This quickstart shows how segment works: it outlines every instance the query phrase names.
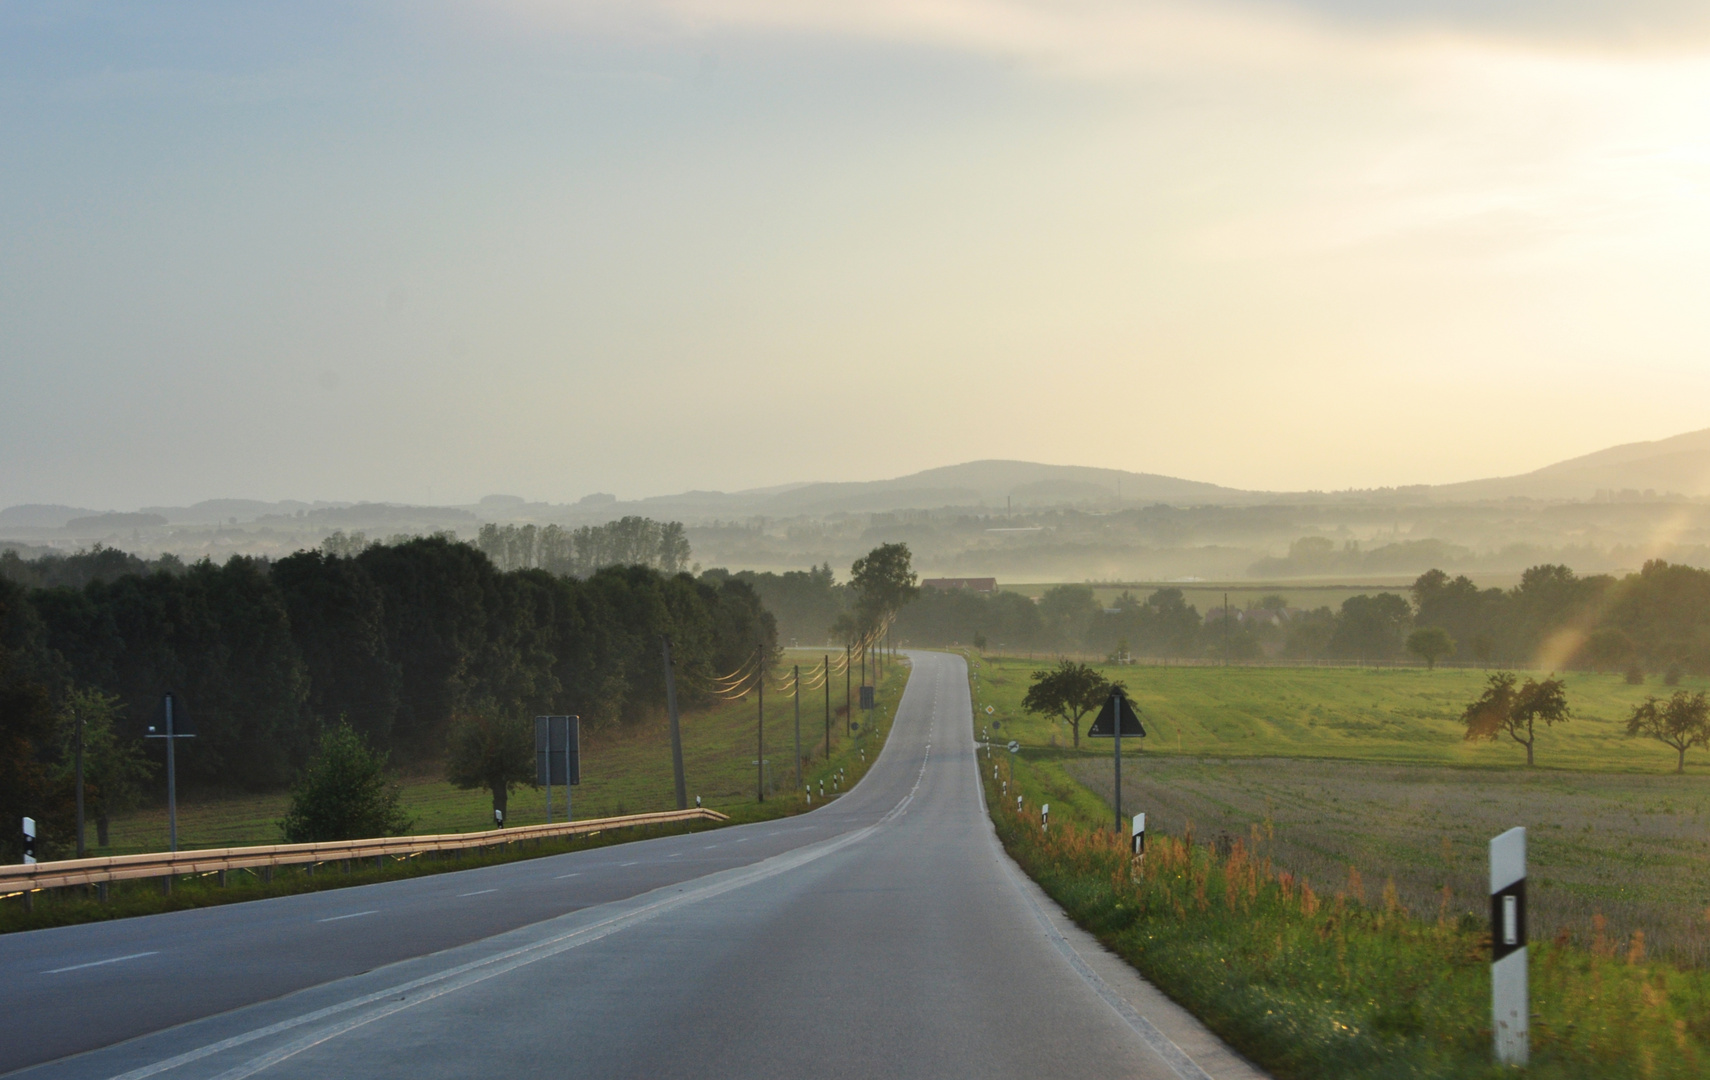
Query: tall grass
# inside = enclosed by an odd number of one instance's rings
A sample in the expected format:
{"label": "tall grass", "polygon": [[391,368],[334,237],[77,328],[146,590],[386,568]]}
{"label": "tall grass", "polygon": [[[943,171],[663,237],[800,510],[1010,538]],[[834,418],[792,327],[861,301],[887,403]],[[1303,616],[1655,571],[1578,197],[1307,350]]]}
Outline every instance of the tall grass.
{"label": "tall grass", "polygon": [[[988,772],[985,778],[996,831],[1011,854],[1076,919],[1244,1054],[1284,1079],[1506,1076],[1490,1059],[1488,937],[1480,920],[1447,910],[1410,912],[1392,884],[1365,881],[1355,866],[1340,880],[1313,883],[1276,867],[1264,853],[1264,829],[1210,846],[1190,833],[1151,836],[1146,856],[1131,859],[1124,837],[1091,823],[1079,802],[1053,802],[1050,832],[1039,828],[1037,780],[1023,762],[1013,779],[1029,796],[1020,810]],[[1560,938],[1531,947],[1533,1077],[1700,1078],[1710,1072],[1710,974],[1646,959],[1642,934],[1617,942],[1599,934],[1586,949]]]}

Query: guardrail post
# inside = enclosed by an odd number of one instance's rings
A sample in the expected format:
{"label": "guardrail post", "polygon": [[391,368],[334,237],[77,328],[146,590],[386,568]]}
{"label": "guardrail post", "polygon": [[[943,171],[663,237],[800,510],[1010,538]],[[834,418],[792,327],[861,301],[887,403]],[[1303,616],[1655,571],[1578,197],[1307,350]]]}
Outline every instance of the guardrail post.
{"label": "guardrail post", "polygon": [[227,877],[227,872],[224,868],[217,872],[217,883],[218,887],[223,888],[227,887],[228,882]]}
{"label": "guardrail post", "polygon": [[109,899],[109,884],[106,880],[98,883],[97,888],[98,901],[103,904],[107,903]]}
{"label": "guardrail post", "polygon": [[267,865],[262,868],[262,881],[266,884],[272,884],[274,875],[274,869],[273,865]]}
{"label": "guardrail post", "polygon": [[160,877],[161,892],[163,896],[170,896],[172,892],[172,886],[173,882],[171,873]]}
{"label": "guardrail post", "polygon": [[26,887],[22,894],[22,901],[24,910],[27,914],[33,912],[34,908],[34,891]]}

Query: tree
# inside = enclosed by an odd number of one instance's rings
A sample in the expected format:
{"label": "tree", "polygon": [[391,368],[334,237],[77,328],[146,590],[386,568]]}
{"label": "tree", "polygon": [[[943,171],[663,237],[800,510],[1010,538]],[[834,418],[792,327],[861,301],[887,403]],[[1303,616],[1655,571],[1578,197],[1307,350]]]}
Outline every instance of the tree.
{"label": "tree", "polygon": [[98,847],[109,847],[110,816],[134,808],[142,800],[143,784],[155,775],[157,767],[145,756],[140,740],[120,738],[116,726],[124,707],[118,697],[95,689],[75,688],[68,692],[58,714],[57,736],[60,763],[57,770],[61,784],[74,784],[78,723],[82,724],[86,807],[95,819]]}
{"label": "tree", "polygon": [[401,790],[386,774],[386,755],[371,750],[361,735],[342,719],[337,725],[323,731],[310,761],[293,788],[291,804],[284,819],[279,824],[286,843],[361,839],[402,834],[413,824],[400,807]]}
{"label": "tree", "polygon": [[1330,655],[1359,658],[1363,660],[1388,658],[1397,654],[1401,648],[1406,630],[1412,620],[1412,610],[1406,600],[1396,594],[1387,592],[1374,595],[1358,595],[1343,601],[1331,638],[1326,647]]}
{"label": "tree", "polygon": [[1033,672],[1033,682],[1024,699],[1023,706],[1028,712],[1060,717],[1071,726],[1075,747],[1079,742],[1079,723],[1086,714],[1101,707],[1115,689],[1123,689],[1123,684],[1106,679],[1090,666],[1063,659],[1056,668]]}
{"label": "tree", "polygon": [[917,576],[911,566],[911,552],[905,543],[882,544],[851,564],[851,585],[856,597],[856,608],[863,624],[862,630],[867,631],[888,623],[901,609],[918,594]]}
{"label": "tree", "polygon": [[1526,749],[1526,765],[1534,766],[1535,727],[1540,720],[1547,727],[1567,720],[1571,714],[1566,700],[1564,683],[1552,677],[1539,682],[1530,678],[1516,688],[1516,676],[1508,672],[1499,672],[1490,676],[1483,694],[1463,710],[1462,720],[1466,727],[1466,740],[1473,741],[1482,739],[1494,741],[1505,734]]}
{"label": "tree", "polygon": [[1098,617],[1101,609],[1092,587],[1082,584],[1065,584],[1052,587],[1043,594],[1038,605],[1041,618],[1051,639],[1059,645],[1074,645],[1082,643]]}
{"label": "tree", "polygon": [[485,788],[492,793],[493,809],[502,815],[507,809],[509,792],[521,784],[535,785],[536,771],[533,728],[529,721],[501,711],[488,702],[462,713],[454,719],[450,735],[446,768],[447,779],[462,790]]}
{"label": "tree", "polygon": [[1684,755],[1692,746],[1710,746],[1710,702],[1703,691],[1691,694],[1677,690],[1665,703],[1652,695],[1635,707],[1627,723],[1627,736],[1644,736],[1661,742],[1677,751],[1677,773],[1684,771]]}
{"label": "tree", "polygon": [[1436,661],[1454,655],[1456,644],[1447,631],[1440,627],[1424,627],[1413,631],[1406,640],[1406,646],[1408,650],[1426,661],[1429,669],[1434,669]]}

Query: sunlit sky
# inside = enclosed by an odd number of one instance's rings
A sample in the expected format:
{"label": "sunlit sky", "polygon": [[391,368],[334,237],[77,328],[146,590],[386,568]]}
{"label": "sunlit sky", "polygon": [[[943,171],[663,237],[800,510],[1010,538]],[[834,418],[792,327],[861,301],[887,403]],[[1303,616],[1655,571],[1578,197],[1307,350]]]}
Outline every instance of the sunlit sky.
{"label": "sunlit sky", "polygon": [[1450,481],[1518,472],[1609,445],[1710,427],[1710,11],[1703,2],[1223,3],[991,0],[589,0],[585,3],[0,5],[0,500],[121,508],[229,497],[463,502],[494,491],[552,500],[886,477],[977,458],[1011,458],[1162,473],[1257,489],[1337,488]]}

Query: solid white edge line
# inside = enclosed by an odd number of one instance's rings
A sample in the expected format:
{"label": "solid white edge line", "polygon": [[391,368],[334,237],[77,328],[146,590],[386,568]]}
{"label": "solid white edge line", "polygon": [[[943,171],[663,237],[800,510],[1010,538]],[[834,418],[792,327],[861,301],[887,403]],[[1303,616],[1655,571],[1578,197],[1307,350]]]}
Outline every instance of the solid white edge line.
{"label": "solid white edge line", "polygon": [[[1183,1080],[1213,1080],[1210,1076],[1182,1049],[1140,1013],[1092,969],[1057,928],[1032,894],[1017,877],[1017,868],[997,837],[984,794],[983,779],[979,769],[976,747],[973,776],[980,805],[987,827],[986,834],[998,857],[998,862],[1011,884],[1026,903],[1049,941],[1069,965],[1110,1008]],[[973,720],[970,711],[970,731]]]}
{"label": "solid white edge line", "polygon": [[373,909],[369,910],[314,920],[318,923],[324,923],[369,915],[378,913],[378,909]]}
{"label": "solid white edge line", "polygon": [[462,894],[459,894],[457,898],[463,898],[493,893],[499,891],[497,888],[487,888],[489,889],[478,890]]}
{"label": "solid white edge line", "polygon": [[145,951],[127,955],[62,967],[41,972],[42,975],[63,973],[106,965],[154,955],[158,955],[158,951]]}

